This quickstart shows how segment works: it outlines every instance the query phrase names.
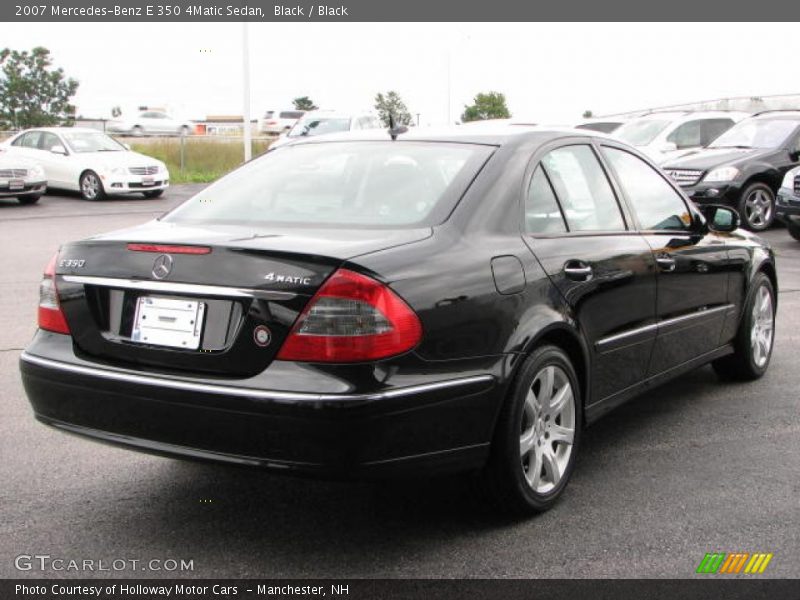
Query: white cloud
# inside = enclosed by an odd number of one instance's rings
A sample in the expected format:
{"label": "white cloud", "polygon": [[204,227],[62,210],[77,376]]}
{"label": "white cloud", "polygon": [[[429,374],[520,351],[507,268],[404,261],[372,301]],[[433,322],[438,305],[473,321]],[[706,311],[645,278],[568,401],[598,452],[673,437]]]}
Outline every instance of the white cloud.
{"label": "white cloud", "polygon": [[[447,120],[448,62],[450,75],[451,118],[455,120],[475,93],[492,89],[506,94],[513,113],[542,122],[567,123],[578,121],[584,109],[592,109],[596,114],[734,95],[764,95],[796,92],[773,43],[738,43],[734,40],[793,40],[795,25],[758,23],[695,24],[675,23],[584,24],[274,23],[250,23],[253,116],[267,109],[289,106],[293,97],[309,94],[323,108],[370,108],[375,92],[397,88],[414,114],[420,112],[423,123],[439,124]],[[41,44],[51,49],[58,65],[81,82],[76,102],[85,116],[107,116],[112,106],[165,105],[183,117],[203,117],[208,114],[241,114],[241,24],[231,23],[36,23],[5,29],[2,44],[19,50]]]}

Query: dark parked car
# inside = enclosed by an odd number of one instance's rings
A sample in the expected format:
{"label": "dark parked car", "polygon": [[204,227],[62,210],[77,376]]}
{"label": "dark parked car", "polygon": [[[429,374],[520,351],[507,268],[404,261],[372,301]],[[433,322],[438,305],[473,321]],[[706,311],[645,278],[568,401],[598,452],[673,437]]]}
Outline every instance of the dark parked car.
{"label": "dark parked car", "polygon": [[588,121],[575,125],[575,129],[580,129],[610,134],[616,130],[625,123],[625,120],[603,119],[597,119]]}
{"label": "dark parked car", "polygon": [[754,231],[761,231],[770,227],[775,217],[775,197],[785,173],[800,163],[800,111],[770,111],[739,122],[706,148],[664,165],[664,169],[683,187],[685,192],[698,204],[709,203],[724,204],[736,208],[740,213],[744,226]]}
{"label": "dark parked car", "polygon": [[776,218],[786,225],[788,231],[795,240],[800,241],[800,167],[796,167],[786,173],[776,199]]}
{"label": "dark parked car", "polygon": [[38,333],[20,359],[24,385],[38,419],[61,430],[147,452],[327,476],[374,477],[472,471],[505,508],[523,512],[550,508],[570,479],[583,427],[636,394],[708,362],[723,376],[756,379],[768,369],[778,288],[773,253],[760,239],[737,229],[737,213],[726,207],[698,210],[662,172],[625,144],[577,131],[518,131],[505,128],[501,132],[407,133],[394,141],[383,131],[330,136],[293,143],[244,165],[157,221],[63,246],[47,268],[41,286]]}

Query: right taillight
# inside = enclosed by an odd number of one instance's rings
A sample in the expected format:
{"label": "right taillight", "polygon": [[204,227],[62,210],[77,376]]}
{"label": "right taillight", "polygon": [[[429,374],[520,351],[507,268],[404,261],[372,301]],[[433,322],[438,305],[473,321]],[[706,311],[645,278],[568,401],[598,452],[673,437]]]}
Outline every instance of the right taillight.
{"label": "right taillight", "polygon": [[386,285],[367,276],[345,269],[339,269],[327,280],[310,301],[295,323],[277,356],[279,360],[310,362],[345,363],[372,361],[404,353],[415,347],[422,339],[422,327],[418,317],[410,307]]}
{"label": "right taillight", "polygon": [[58,252],[52,258],[46,267],[40,287],[40,297],[38,309],[38,324],[39,328],[46,330],[69,335],[70,331],[61,307],[55,280],[55,268]]}

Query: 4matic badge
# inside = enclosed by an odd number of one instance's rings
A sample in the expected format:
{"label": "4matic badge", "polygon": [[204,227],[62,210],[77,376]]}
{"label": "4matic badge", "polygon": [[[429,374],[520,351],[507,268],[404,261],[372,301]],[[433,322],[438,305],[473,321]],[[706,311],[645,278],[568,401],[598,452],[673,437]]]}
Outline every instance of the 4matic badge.
{"label": "4matic badge", "polygon": [[312,277],[307,277],[287,275],[271,272],[264,276],[265,281],[280,283],[291,283],[303,285],[310,285]]}

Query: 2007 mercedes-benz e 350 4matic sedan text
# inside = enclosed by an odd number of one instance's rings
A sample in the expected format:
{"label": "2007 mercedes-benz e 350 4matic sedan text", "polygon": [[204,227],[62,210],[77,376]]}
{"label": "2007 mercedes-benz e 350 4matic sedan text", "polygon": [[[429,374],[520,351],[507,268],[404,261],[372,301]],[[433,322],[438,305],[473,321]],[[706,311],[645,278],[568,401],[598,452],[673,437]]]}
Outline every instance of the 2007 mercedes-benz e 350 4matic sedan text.
{"label": "2007 mercedes-benz e 350 4matic sedan text", "polygon": [[524,131],[429,133],[366,132],[302,141],[274,150],[233,172],[157,221],[63,246],[44,272],[39,309],[39,331],[20,359],[24,384],[38,420],[66,431],[144,451],[329,476],[368,477],[472,470],[505,508],[523,512],[547,509],[563,491],[572,471],[583,427],[635,394],[707,362],[725,377],[757,378],[767,370],[772,348],[777,285],[773,252],[754,235],[738,229],[738,216],[731,208],[706,206],[701,213],[664,174],[627,145],[593,133],[536,129]]}

